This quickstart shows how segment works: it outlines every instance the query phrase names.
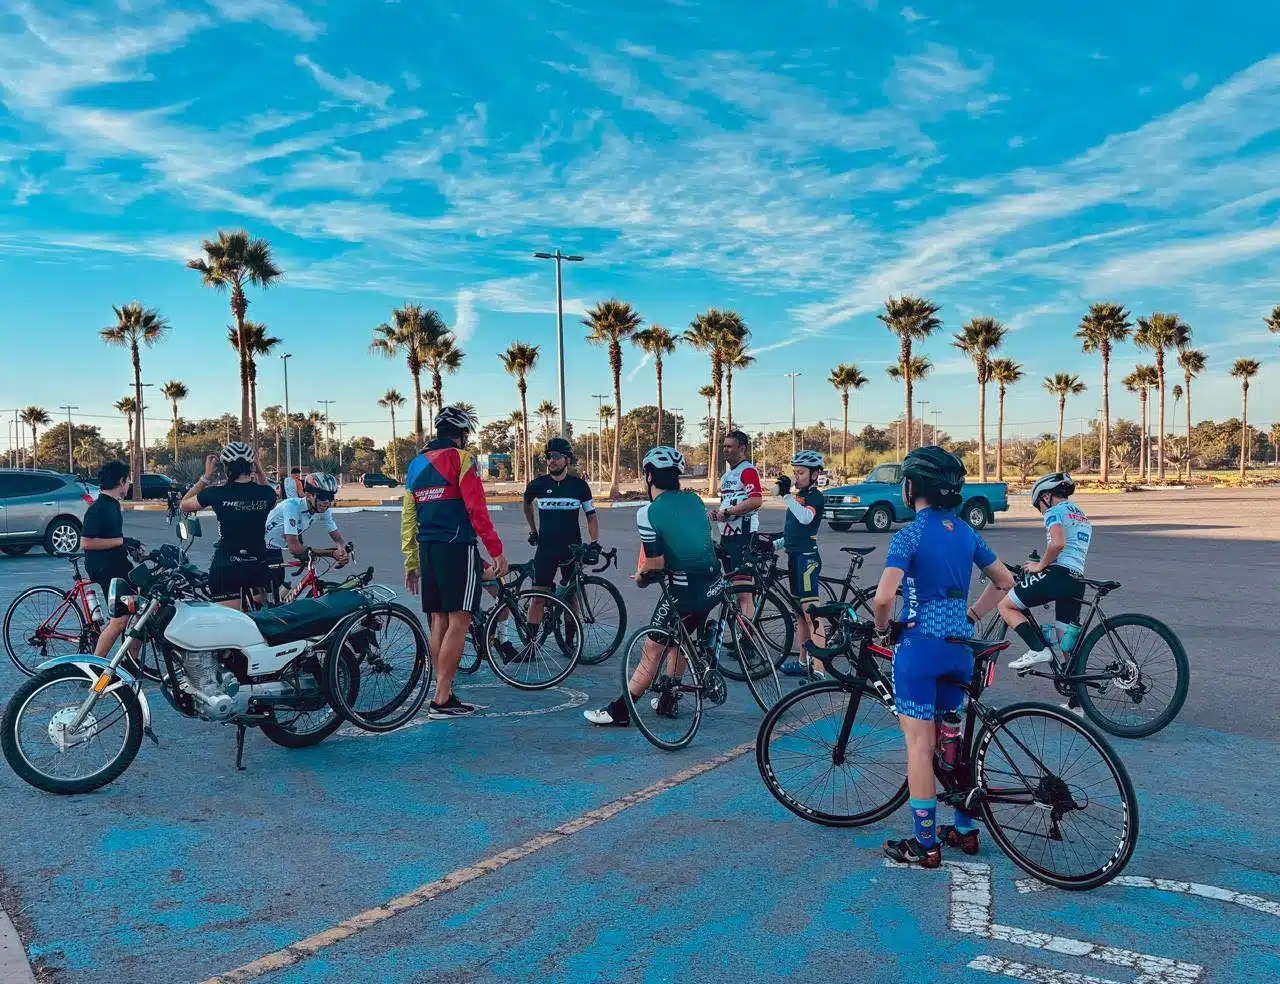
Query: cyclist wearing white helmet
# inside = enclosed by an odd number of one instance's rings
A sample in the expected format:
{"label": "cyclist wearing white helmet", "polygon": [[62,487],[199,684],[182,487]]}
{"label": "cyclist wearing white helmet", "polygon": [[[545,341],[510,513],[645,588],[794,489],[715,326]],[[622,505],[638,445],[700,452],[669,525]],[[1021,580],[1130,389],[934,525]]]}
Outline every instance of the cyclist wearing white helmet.
{"label": "cyclist wearing white helmet", "polygon": [[[446,719],[473,713],[476,708],[459,700],[452,687],[472,617],[479,607],[482,579],[505,576],[508,568],[502,544],[489,515],[483,485],[473,457],[465,448],[468,436],[478,428],[475,415],[460,406],[444,406],[436,416],[437,437],[411,461],[406,471],[401,528],[406,587],[413,594],[421,593],[423,611],[429,615],[437,684],[428,712],[430,719]],[[481,540],[493,560],[492,572],[485,570],[476,542]]]}
{"label": "cyclist wearing white helmet", "polygon": [[[270,487],[252,448],[243,442],[235,441],[226,445],[220,455],[207,455],[205,462],[204,473],[182,500],[180,509],[189,515],[203,508],[212,509],[218,521],[219,537],[209,570],[209,587],[212,597],[228,608],[240,609],[243,592],[252,591],[259,600],[274,579],[268,565],[265,531],[268,518],[276,504],[276,494]],[[212,484],[219,459],[226,472],[226,483],[216,486]]]}
{"label": "cyclist wearing white helmet", "polygon": [[333,557],[339,567],[345,566],[349,559],[345,540],[339,529],[331,509],[338,490],[338,482],[334,476],[324,473],[311,473],[303,479],[302,498],[285,498],[272,510],[267,522],[266,534],[269,562],[275,564],[281,563],[285,549],[294,557],[303,558],[308,548],[302,542],[302,536],[318,518],[322,520],[335,547],[311,548],[313,555]]}
{"label": "cyclist wearing white helmet", "polygon": [[820,601],[819,582],[821,559],[816,539],[824,513],[824,496],[816,485],[825,463],[822,454],[814,450],[800,450],[792,457],[794,491],[783,498],[787,511],[784,522],[784,549],[788,557],[791,592],[800,615],[797,619],[796,645],[803,658],[790,658],[780,667],[785,674],[797,676],[809,673],[815,676],[824,676],[805,651],[805,643],[813,639],[816,645],[823,646],[825,642],[820,623],[807,615],[808,608]]}
{"label": "cyclist wearing white helmet", "polygon": [[1028,617],[1028,609],[1054,602],[1057,635],[1064,651],[1069,651],[1075,643],[1085,586],[1081,581],[1092,536],[1092,526],[1084,512],[1069,498],[1077,488],[1068,474],[1054,472],[1035,481],[1031,494],[1033,507],[1043,515],[1047,544],[1042,559],[1024,564],[1022,576],[999,606],[1000,615],[1028,646],[1028,652],[1009,663],[1011,669],[1020,671],[1051,660],[1043,633]]}
{"label": "cyclist wearing white helmet", "polygon": [[[680,488],[680,477],[687,467],[683,453],[672,447],[655,447],[644,457],[642,467],[649,503],[637,510],[637,526],[641,542],[639,565],[634,579],[640,584],[643,573],[665,570],[671,577],[671,594],[684,624],[696,637],[711,610],[720,601],[723,584],[712,540],[708,517],[700,495]],[[651,640],[628,684],[632,696],[644,695],[659,671],[664,648]],[[583,712],[588,721],[599,726],[628,726],[630,722],[625,696],[621,695],[604,708]],[[656,707],[658,713],[674,717],[678,710],[671,694],[662,695],[670,704]],[[669,613],[658,609],[652,618],[656,622],[665,619]],[[667,659],[679,659],[673,649]]]}

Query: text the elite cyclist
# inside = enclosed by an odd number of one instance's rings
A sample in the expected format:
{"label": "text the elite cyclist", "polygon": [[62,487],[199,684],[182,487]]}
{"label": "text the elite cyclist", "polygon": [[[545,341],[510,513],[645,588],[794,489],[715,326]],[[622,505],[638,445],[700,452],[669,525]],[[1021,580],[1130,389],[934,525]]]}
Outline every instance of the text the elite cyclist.
{"label": "text the elite cyclist", "polygon": [[[211,596],[226,607],[240,609],[242,591],[251,591],[260,596],[274,578],[267,562],[266,529],[268,518],[276,505],[276,494],[270,487],[251,447],[236,440],[226,445],[219,456],[207,455],[203,474],[180,503],[183,514],[194,514],[202,508],[212,508],[218,521],[219,537],[209,570],[209,588]],[[226,471],[227,483],[220,485],[212,485],[219,459]]]}
{"label": "text the elite cyclist", "polygon": [[302,536],[316,520],[321,520],[335,546],[327,548],[310,548],[314,555],[332,557],[339,567],[345,565],[349,559],[345,541],[331,510],[339,486],[335,477],[325,473],[311,473],[302,483],[302,497],[282,499],[269,513],[265,533],[269,564],[281,564],[285,549],[296,558],[305,558],[308,548],[302,541]]}
{"label": "text the elite cyclist", "polygon": [[[120,502],[126,496],[130,482],[129,466],[120,460],[103,463],[98,475],[99,495],[86,511],[82,526],[81,548],[85,553],[85,569],[87,576],[99,586],[106,599],[112,578],[126,578],[132,568],[127,551],[140,545],[138,541],[123,535],[123,517]],[[94,651],[95,655],[106,658],[127,624],[127,617],[110,618],[102,630]]]}
{"label": "text the elite cyclist", "polygon": [[[656,572],[666,572],[671,578],[670,594],[686,628],[697,638],[705,620],[722,596],[723,584],[704,504],[696,492],[680,489],[680,477],[687,467],[683,454],[672,447],[655,447],[647,453],[641,465],[649,503],[638,510],[636,521],[641,544],[640,563],[634,579],[642,585]],[[645,694],[660,671],[679,678],[684,671],[684,666],[661,666],[665,648],[652,637],[646,644],[643,656],[627,685],[633,699]],[[590,723],[603,726],[627,726],[631,723],[624,694],[604,708],[583,712]],[[654,699],[656,713],[674,718],[678,712],[676,693],[667,691]],[[651,621],[660,625],[671,613],[660,606]],[[682,659],[677,648],[666,649],[668,664]]]}
{"label": "text the elite cyclist", "polygon": [[464,450],[469,434],[478,428],[474,414],[455,406],[443,406],[436,418],[437,435],[406,469],[401,528],[406,587],[412,594],[421,591],[423,611],[431,618],[431,647],[436,673],[436,694],[429,707],[429,718],[442,719],[474,713],[475,707],[459,700],[452,687],[472,618],[480,605],[481,582],[487,575],[476,542],[481,541],[493,560],[492,577],[501,578],[509,570],[502,543],[489,516],[483,485],[472,454]]}
{"label": "text the elite cyclist", "polygon": [[[813,450],[800,450],[792,458],[794,490],[783,498],[786,508],[783,545],[788,558],[791,593],[801,614],[797,619],[796,643],[800,653],[806,653],[805,643],[813,639],[816,646],[823,646],[825,642],[819,622],[807,614],[808,607],[820,601],[819,580],[822,565],[816,537],[824,514],[824,496],[816,485],[824,465],[824,458],[820,452]],[[816,676],[822,676],[812,658],[806,654],[803,662],[798,658],[787,659],[780,669],[788,675],[803,675],[808,672]]]}
{"label": "text the elite cyclist", "polygon": [[[979,534],[955,515],[965,478],[963,461],[938,446],[926,446],[910,452],[903,465],[903,501],[916,509],[916,519],[893,536],[873,604],[875,627],[881,640],[889,639],[891,612],[900,586],[905,600],[902,633],[893,660],[894,698],[907,747],[907,777],[914,828],[912,838],[885,842],[884,851],[892,860],[934,869],[941,864],[941,843],[975,854],[978,836],[975,820],[957,808],[953,825],[936,826],[937,799],[933,763],[938,718],[961,707],[963,690],[943,677],[966,682],[973,676],[974,660],[969,648],[947,641],[948,637],[970,637],[970,621],[992,610],[1012,584],[1012,576]],[[966,607],[973,566],[984,570],[991,583],[971,609]]]}
{"label": "text the elite cyclist", "polygon": [[[763,486],[758,471],[748,458],[749,438],[744,432],[735,430],[725,434],[722,447],[727,467],[720,481],[721,504],[719,509],[711,511],[710,518],[720,524],[720,546],[724,555],[724,571],[735,583],[745,583],[751,580],[750,574],[733,574],[744,566],[745,552],[751,540],[751,534],[758,530],[758,511],[763,503]],[[743,592],[737,596],[742,612],[750,617],[753,613],[752,593]]]}
{"label": "text the elite cyclist", "polygon": [[1041,628],[1027,617],[1029,609],[1055,602],[1055,628],[1064,652],[1071,651],[1080,628],[1079,621],[1085,587],[1081,579],[1092,538],[1092,526],[1082,509],[1069,499],[1076,487],[1070,476],[1063,473],[1051,473],[1040,478],[1032,486],[1032,504],[1043,517],[1047,543],[1042,560],[1025,563],[1021,577],[999,606],[1000,615],[1028,646],[1028,653],[1010,662],[1010,669],[1023,670],[1050,660]]}

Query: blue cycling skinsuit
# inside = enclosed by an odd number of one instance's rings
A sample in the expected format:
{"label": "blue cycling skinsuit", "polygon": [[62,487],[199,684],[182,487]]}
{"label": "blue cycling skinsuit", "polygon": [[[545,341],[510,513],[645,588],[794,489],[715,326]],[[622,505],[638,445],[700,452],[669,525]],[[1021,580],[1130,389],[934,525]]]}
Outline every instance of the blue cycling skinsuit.
{"label": "blue cycling skinsuit", "polygon": [[894,534],[884,566],[903,571],[904,621],[906,625],[893,659],[894,693],[897,712],[908,717],[933,721],[939,714],[958,709],[964,696],[960,686],[939,681],[946,675],[967,683],[973,673],[973,656],[967,647],[946,642],[948,636],[968,637],[972,630],[967,620],[968,594],[974,566],[985,569],[996,562],[996,556],[980,535],[951,512],[928,508],[920,511],[913,523]]}

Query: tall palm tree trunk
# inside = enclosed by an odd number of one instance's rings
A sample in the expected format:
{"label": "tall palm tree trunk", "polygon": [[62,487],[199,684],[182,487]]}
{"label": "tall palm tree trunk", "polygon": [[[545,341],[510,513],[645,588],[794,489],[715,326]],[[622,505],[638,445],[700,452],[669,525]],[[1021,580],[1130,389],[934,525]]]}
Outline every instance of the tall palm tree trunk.
{"label": "tall palm tree trunk", "polygon": [[[659,356],[656,361],[657,401],[657,439],[656,444],[659,446],[663,445],[663,417],[664,413],[663,394],[663,371],[662,360]],[[639,462],[637,466],[639,472]]]}
{"label": "tall palm tree trunk", "polygon": [[617,422],[614,435],[610,487],[610,498],[617,499],[620,493],[619,473],[621,442],[621,432],[623,420],[623,410],[621,398],[621,349],[617,343],[611,343],[611,350],[610,355],[613,371],[613,390],[615,406],[615,418]]}
{"label": "tall palm tree trunk", "polygon": [[718,462],[718,455],[720,443],[719,423],[722,407],[722,397],[723,379],[717,371],[713,384],[715,392],[714,399],[714,414],[712,419],[711,436],[711,442],[709,450],[708,485],[708,495],[713,495],[717,489],[719,473]]}
{"label": "tall palm tree trunk", "polygon": [[726,367],[725,379],[726,401],[726,430],[730,431],[734,429],[733,418],[733,370],[731,365]]}
{"label": "tall palm tree trunk", "polygon": [[415,411],[414,421],[415,425],[415,442],[420,449],[423,445],[423,428],[422,397],[420,371],[412,373]]}
{"label": "tall palm tree trunk", "polygon": [[911,343],[908,339],[901,344],[901,367],[903,376],[905,395],[905,431],[903,437],[903,459],[911,452],[913,382],[910,372],[912,349]]}
{"label": "tall palm tree trunk", "polygon": [[848,428],[848,419],[849,397],[847,390],[842,393],[842,474],[847,475],[847,461],[848,439],[849,435]]}
{"label": "tall palm tree trunk", "polygon": [[391,449],[391,453],[393,473],[393,478],[399,481],[398,466],[397,441],[395,415],[394,406],[390,409],[392,436]]}
{"label": "tall palm tree trunk", "polygon": [[1056,456],[1055,463],[1055,471],[1061,472],[1062,468],[1062,456],[1063,434],[1065,407],[1065,396],[1059,400],[1059,412],[1057,434]]}
{"label": "tall palm tree trunk", "polygon": [[173,429],[174,435],[173,439],[174,449],[174,470],[176,471],[179,465],[179,435],[178,435],[179,421],[177,405],[176,400],[173,404]]}
{"label": "tall palm tree trunk", "polygon": [[986,382],[982,381],[980,385],[979,408],[979,443],[978,447],[979,481],[985,483],[987,475],[986,460],[985,420],[986,402]]}
{"label": "tall palm tree trunk", "polygon": [[1242,388],[1242,408],[1241,441],[1239,476],[1242,483],[1246,476],[1246,470],[1249,459],[1249,436],[1247,420],[1248,398],[1248,385],[1246,381]]}
{"label": "tall palm tree trunk", "polygon": [[1186,460],[1186,471],[1187,481],[1190,482],[1192,470],[1191,440],[1191,422],[1192,418],[1191,405],[1191,378],[1189,374],[1184,377],[1185,383],[1186,415],[1186,427],[1184,456]]}
{"label": "tall palm tree trunk", "polygon": [[1158,377],[1159,400],[1158,413],[1159,430],[1158,435],[1157,466],[1157,479],[1163,482],[1166,476],[1165,449],[1165,382],[1163,350],[1158,350],[1156,356],[1156,365]]}
{"label": "tall palm tree trunk", "polygon": [[521,451],[524,473],[527,481],[532,480],[532,465],[528,429],[527,398],[527,386],[522,376],[518,384],[520,398],[522,423],[520,427],[522,447]]}
{"label": "tall palm tree trunk", "polygon": [[131,500],[138,501],[142,496],[142,473],[145,468],[145,450],[142,446],[142,432],[143,416],[145,411],[142,393],[140,361],[140,355],[135,338],[131,352],[134,377],[136,410],[133,422],[134,433],[132,438],[135,450],[131,458],[131,467],[133,482]]}
{"label": "tall palm tree trunk", "polygon": [[707,398],[707,416],[706,414],[708,449],[708,466],[709,476],[713,468],[712,462],[714,442],[712,423],[712,399],[709,395]]}
{"label": "tall palm tree trunk", "polygon": [[1110,429],[1109,406],[1109,352],[1104,349],[1102,367],[1103,365],[1102,410],[1103,424],[1100,436],[1100,481],[1106,483],[1109,479],[1109,433]]}
{"label": "tall palm tree trunk", "polygon": [[1140,457],[1140,470],[1144,482],[1149,482],[1150,476],[1150,433],[1148,419],[1148,394],[1144,387],[1141,398],[1141,412],[1142,446]]}
{"label": "tall palm tree trunk", "polygon": [[996,474],[996,482],[1004,482],[1003,428],[1005,390],[1004,386],[1000,386],[998,393],[997,451]]}
{"label": "tall palm tree trunk", "polygon": [[260,455],[261,451],[257,426],[258,415],[257,404],[256,371],[257,373],[256,359],[251,355],[249,360],[250,382],[250,411],[252,424],[253,444],[252,444],[255,454],[255,460]]}

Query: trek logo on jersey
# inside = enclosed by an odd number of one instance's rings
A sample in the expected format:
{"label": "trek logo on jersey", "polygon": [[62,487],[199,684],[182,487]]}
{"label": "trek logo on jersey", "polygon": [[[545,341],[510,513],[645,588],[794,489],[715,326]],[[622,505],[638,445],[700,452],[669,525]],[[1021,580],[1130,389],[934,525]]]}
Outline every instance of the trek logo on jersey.
{"label": "trek logo on jersey", "polygon": [[582,501],[575,498],[537,498],[535,502],[539,510],[564,510],[575,511],[582,507]]}

